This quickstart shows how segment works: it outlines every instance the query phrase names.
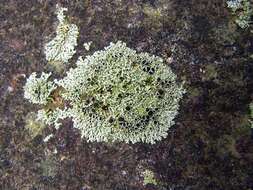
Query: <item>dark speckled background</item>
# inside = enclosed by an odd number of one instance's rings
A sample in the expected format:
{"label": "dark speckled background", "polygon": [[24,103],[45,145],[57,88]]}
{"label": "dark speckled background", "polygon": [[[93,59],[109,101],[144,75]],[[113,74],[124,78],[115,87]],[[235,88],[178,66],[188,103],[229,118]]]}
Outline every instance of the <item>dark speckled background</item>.
{"label": "dark speckled background", "polygon": [[[0,0],[0,190],[7,190],[240,190],[249,190],[253,188],[253,135],[249,127],[248,116],[248,104],[253,100],[253,64],[248,57],[253,53],[253,37],[249,30],[241,30],[234,24],[232,16],[227,9],[225,1],[219,0],[69,0],[62,1],[43,0]],[[64,126],[57,131],[47,127],[40,136],[31,139],[25,128],[25,118],[28,113],[38,110],[38,106],[28,103],[23,97],[24,75],[28,75],[35,71],[40,72],[49,70],[43,52],[43,46],[54,34],[57,19],[54,14],[56,2],[69,9],[67,14],[72,22],[78,25],[80,30],[77,52],[68,67],[73,66],[76,59],[79,55],[86,55],[102,48],[113,41],[121,40],[126,42],[128,46],[139,51],[145,51],[163,57],[177,75],[180,81],[185,81],[187,93],[181,103],[180,113],[176,119],[176,124],[170,129],[168,137],[155,145],[117,143],[108,145],[104,143],[88,143],[81,139],[77,130],[73,129],[71,121],[64,121]],[[157,186],[150,185],[144,186],[141,174],[146,168],[154,171],[156,179],[160,182]],[[91,52],[86,52],[81,44],[92,40]],[[56,135],[45,144],[42,140],[51,132]],[[64,73],[54,73],[55,77],[60,77]]]}

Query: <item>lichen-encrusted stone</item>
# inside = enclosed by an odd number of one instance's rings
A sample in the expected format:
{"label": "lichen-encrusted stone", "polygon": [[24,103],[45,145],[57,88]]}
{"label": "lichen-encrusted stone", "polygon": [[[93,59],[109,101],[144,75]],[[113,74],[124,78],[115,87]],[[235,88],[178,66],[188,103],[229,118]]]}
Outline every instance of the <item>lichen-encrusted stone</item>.
{"label": "lichen-encrusted stone", "polygon": [[102,141],[109,142],[120,141],[136,143],[136,142],[153,143],[166,137],[168,129],[174,124],[174,118],[178,114],[179,102],[184,92],[182,85],[176,83],[176,76],[167,65],[164,64],[162,58],[146,53],[139,53],[127,47],[125,43],[120,41],[116,43],[112,43],[102,51],[98,51],[84,59],[81,56],[77,62],[77,67],[68,71],[67,76],[60,80],[53,81],[61,90],[60,95],[69,106],[64,108],[45,109],[38,112],[38,118],[48,124],[54,125],[58,128],[60,124],[58,121],[67,117],[71,117],[74,123],[74,127],[80,129],[82,136],[89,141]]}
{"label": "lichen-encrusted stone", "polygon": [[116,141],[153,143],[167,136],[168,129],[174,124],[173,120],[178,113],[179,101],[182,97],[184,91],[182,86],[176,83],[176,76],[169,67],[164,64],[162,58],[144,53],[139,53],[127,47],[125,43],[117,42],[116,44],[112,43],[102,51],[95,52],[92,56],[88,56],[84,59],[80,58],[77,63],[77,68],[72,69],[68,72],[66,77],[56,83],[66,90],[62,95],[71,105],[71,115],[73,119],[75,127],[79,129],[84,137],[90,141]]}

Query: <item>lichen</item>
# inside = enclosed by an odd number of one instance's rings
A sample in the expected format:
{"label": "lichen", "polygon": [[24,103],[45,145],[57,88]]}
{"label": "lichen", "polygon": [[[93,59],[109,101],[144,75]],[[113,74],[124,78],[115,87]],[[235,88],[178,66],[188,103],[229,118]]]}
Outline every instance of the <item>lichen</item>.
{"label": "lichen", "polygon": [[52,134],[50,134],[44,138],[43,141],[43,142],[47,143],[54,135]]}
{"label": "lichen", "polygon": [[37,75],[34,71],[28,78],[24,87],[24,97],[32,103],[37,104],[41,104],[46,105],[48,102],[50,98],[50,93],[51,95],[52,91],[56,89],[56,85],[53,82],[49,81],[48,80],[51,75],[51,73],[48,74],[43,72],[40,77],[37,77]]}
{"label": "lichen", "polygon": [[89,51],[92,44],[92,41],[90,41],[83,44],[83,45],[86,51]]}
{"label": "lichen", "polygon": [[38,111],[37,116],[37,120],[42,122],[48,125],[54,125],[54,126],[57,130],[61,125],[62,124],[58,121],[61,120],[62,120],[68,117],[70,117],[70,112],[66,109],[62,110],[58,108],[54,109],[56,110],[46,109],[42,109]]}
{"label": "lichen", "polygon": [[243,6],[242,5],[243,0],[228,0],[227,2],[227,6],[233,10],[234,11],[235,11]]}
{"label": "lichen", "polygon": [[136,143],[136,142],[153,143],[166,137],[168,129],[174,124],[174,118],[178,114],[179,102],[185,92],[181,84],[177,84],[176,80],[176,76],[169,67],[164,64],[162,58],[146,53],[139,53],[127,47],[124,42],[112,43],[102,51],[98,51],[84,59],[81,56],[77,62],[77,67],[68,71],[67,76],[60,80],[56,80],[53,82],[63,89],[61,95],[64,101],[68,102],[69,106],[64,108],[48,109],[39,110],[38,118],[47,124],[54,125],[58,128],[60,125],[59,121],[67,117],[71,117],[75,127],[81,131],[82,137],[84,137],[89,141],[102,141],[109,142],[120,141]]}
{"label": "lichen", "polygon": [[143,177],[143,184],[146,185],[150,184],[157,185],[158,185],[158,183],[156,179],[153,171],[147,169],[142,173]]}
{"label": "lichen", "polygon": [[247,28],[250,26],[251,22],[251,18],[253,15],[253,11],[251,2],[248,0],[228,0],[227,3],[228,8],[230,8],[235,16],[235,21],[238,26],[243,29]]}
{"label": "lichen", "polygon": [[47,126],[42,123],[38,121],[37,122],[37,117],[36,113],[32,112],[30,113],[26,116],[25,125],[25,129],[29,131],[28,132],[29,135],[32,139],[39,135],[41,135],[43,130],[43,129]]}
{"label": "lichen", "polygon": [[77,45],[77,38],[79,34],[78,27],[74,24],[69,23],[65,15],[64,16],[64,11],[67,11],[67,8],[63,8],[59,6],[58,5],[56,11],[57,17],[59,22],[56,31],[56,36],[49,42],[45,45],[44,52],[46,56],[47,61],[51,62],[52,63],[67,63],[69,60],[76,53],[75,48]]}

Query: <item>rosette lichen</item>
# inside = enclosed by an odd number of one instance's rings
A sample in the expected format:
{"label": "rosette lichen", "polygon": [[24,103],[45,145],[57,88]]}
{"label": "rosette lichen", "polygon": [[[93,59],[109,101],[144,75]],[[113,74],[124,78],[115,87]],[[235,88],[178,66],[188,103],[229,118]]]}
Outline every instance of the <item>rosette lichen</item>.
{"label": "rosette lichen", "polygon": [[80,130],[82,137],[89,141],[106,142],[111,142],[120,141],[136,143],[136,142],[153,143],[166,137],[168,129],[174,124],[174,118],[178,114],[179,102],[184,92],[182,85],[176,82],[176,76],[168,66],[164,64],[162,58],[146,53],[139,53],[127,47],[125,43],[120,42],[112,43],[102,51],[97,51],[92,55],[85,58],[80,57],[77,63],[77,67],[68,71],[67,76],[60,80],[54,80],[55,84],[60,88],[60,97],[69,105],[59,109],[39,111],[39,116],[49,124],[58,125],[58,120],[68,117],[72,118],[74,127]]}

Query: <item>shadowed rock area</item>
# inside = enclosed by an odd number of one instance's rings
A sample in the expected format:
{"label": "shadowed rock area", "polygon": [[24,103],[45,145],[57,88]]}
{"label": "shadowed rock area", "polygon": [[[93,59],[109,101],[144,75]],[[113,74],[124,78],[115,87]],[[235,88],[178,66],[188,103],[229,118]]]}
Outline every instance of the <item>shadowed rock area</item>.
{"label": "shadowed rock area", "polygon": [[[233,20],[233,16],[226,7],[226,2],[221,0],[74,0],[70,1],[36,0],[0,0],[0,189],[5,190],[191,190],[248,190],[253,188],[253,133],[249,126],[249,111],[248,106],[253,99],[253,62],[249,57],[253,54],[253,33],[248,29],[240,29]],[[101,143],[88,143],[80,137],[79,131],[73,128],[70,120],[63,121],[63,127],[56,131],[53,127],[47,126],[36,137],[31,137],[26,127],[28,115],[38,110],[39,106],[33,105],[23,98],[25,78],[33,72],[52,71],[55,78],[61,78],[69,67],[73,67],[78,56],[91,54],[118,40],[126,42],[128,46],[140,52],[148,52],[162,57],[177,75],[179,81],[184,81],[187,92],[182,101],[176,123],[170,130],[167,138],[153,145],[139,143],[135,144],[115,143],[111,144]],[[69,9],[66,13],[72,22],[80,28],[77,52],[63,71],[57,73],[47,64],[43,50],[44,44],[53,37],[57,21],[55,9],[57,3]],[[147,169],[153,170],[157,183],[144,185],[142,172]],[[91,50],[86,52],[83,43],[92,41]],[[50,133],[55,135],[47,142],[42,141]]]}

